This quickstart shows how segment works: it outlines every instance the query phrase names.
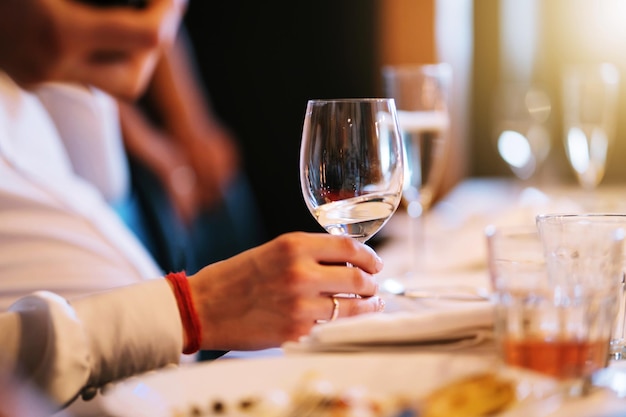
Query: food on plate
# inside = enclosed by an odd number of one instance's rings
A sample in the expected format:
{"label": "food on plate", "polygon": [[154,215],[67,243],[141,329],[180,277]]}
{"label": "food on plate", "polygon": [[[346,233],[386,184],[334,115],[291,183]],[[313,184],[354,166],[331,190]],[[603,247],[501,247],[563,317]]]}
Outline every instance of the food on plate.
{"label": "food on plate", "polygon": [[516,391],[515,384],[511,381],[492,373],[481,373],[457,380],[441,387],[430,394],[424,400],[420,417],[451,417],[455,416],[470,417],[477,417],[493,415],[511,406],[516,400]]}
{"label": "food on plate", "polygon": [[195,404],[184,410],[173,411],[173,417],[303,417],[307,416],[324,417],[478,417],[494,415],[516,403],[516,389],[513,381],[493,373],[482,373],[455,380],[437,389],[425,397],[419,397],[406,394],[375,393],[364,387],[353,386],[348,389],[337,389],[327,380],[312,373],[306,375],[300,384],[289,391],[281,390],[270,390],[262,394],[228,400],[216,398],[210,399],[203,405]]}
{"label": "food on plate", "polygon": [[173,417],[302,417],[310,416],[323,417],[389,417],[398,415],[402,412],[406,412],[403,416],[416,416],[417,406],[416,402],[411,403],[408,398],[397,395],[385,395],[375,394],[363,387],[352,387],[348,389],[338,389],[329,381],[316,375],[313,371],[303,378],[302,382],[289,391],[278,389],[270,390],[260,395],[254,395],[228,401],[223,399],[213,398],[203,405],[195,404],[190,406],[185,410],[172,412]]}

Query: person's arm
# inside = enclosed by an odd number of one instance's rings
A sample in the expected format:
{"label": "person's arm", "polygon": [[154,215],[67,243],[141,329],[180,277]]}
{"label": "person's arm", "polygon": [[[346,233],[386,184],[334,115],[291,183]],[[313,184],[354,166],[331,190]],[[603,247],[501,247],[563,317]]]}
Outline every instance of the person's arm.
{"label": "person's arm", "polygon": [[95,395],[97,389],[107,383],[128,376],[178,362],[182,351],[183,333],[175,299],[169,286],[164,280],[154,280],[142,284],[123,287],[111,291],[74,300],[70,303],[57,295],[47,292],[39,292],[18,300],[7,312],[0,314],[0,331],[3,340],[0,349],[0,374],[18,374],[33,382],[58,405],[66,405],[81,394],[86,398]]}
{"label": "person's arm", "polygon": [[[217,117],[212,108],[196,69],[191,47],[183,29],[174,47],[164,53],[164,58],[155,69],[155,79],[160,81],[151,92],[167,115],[165,122],[168,129],[180,142],[196,175],[200,194],[200,198],[205,207],[210,207],[220,200],[241,168],[241,154],[236,138],[231,130]],[[175,96],[175,100],[167,99]]]}
{"label": "person's arm", "polygon": [[178,211],[184,214],[189,214],[190,210],[184,210],[187,196],[183,196],[172,193],[168,183],[172,175],[164,170],[164,166],[169,162],[160,152],[156,155],[148,144],[155,143],[158,149],[164,139],[169,141],[169,146],[184,159],[193,178],[192,191],[195,195],[196,205],[210,207],[221,199],[223,193],[238,173],[240,166],[240,153],[234,136],[213,113],[199,77],[194,68],[195,61],[183,30],[172,47],[164,50],[147,90],[146,100],[158,120],[158,124],[149,119],[138,107],[122,103],[120,107],[120,118],[128,151],[148,165],[160,178],[166,187]]}
{"label": "person's arm", "polygon": [[[183,348],[226,350],[254,350],[278,346],[287,341],[293,341],[308,333],[318,320],[326,320],[383,310],[385,304],[376,294],[378,287],[373,275],[381,270],[383,264],[371,248],[348,237],[325,234],[290,233],[224,261],[209,265],[187,279],[183,277],[189,298],[179,297],[165,279],[152,280],[69,301],[48,292],[42,292],[19,299],[7,313],[0,313],[0,335],[7,336],[0,345],[0,374],[21,371],[55,401],[62,406],[80,395],[87,399],[108,383],[128,376],[179,362]],[[332,294],[355,293],[362,297],[333,300]],[[198,327],[188,327],[188,311],[197,319]]]}
{"label": "person's arm", "polygon": [[165,131],[152,124],[137,105],[123,101],[119,101],[120,118],[125,150],[131,155],[152,171],[157,177],[168,194],[175,210],[185,224],[190,224],[199,210],[199,196],[195,173],[191,167],[187,157],[175,139]]}

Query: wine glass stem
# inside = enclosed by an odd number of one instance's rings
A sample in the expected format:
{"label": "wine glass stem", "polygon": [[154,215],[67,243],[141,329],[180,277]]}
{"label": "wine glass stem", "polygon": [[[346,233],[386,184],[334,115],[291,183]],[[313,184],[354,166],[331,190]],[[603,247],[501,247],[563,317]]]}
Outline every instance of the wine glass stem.
{"label": "wine glass stem", "polygon": [[407,210],[409,217],[409,263],[409,279],[412,281],[416,281],[421,262],[425,257],[426,244],[425,239],[425,228],[423,214],[423,206],[418,202],[411,202]]}

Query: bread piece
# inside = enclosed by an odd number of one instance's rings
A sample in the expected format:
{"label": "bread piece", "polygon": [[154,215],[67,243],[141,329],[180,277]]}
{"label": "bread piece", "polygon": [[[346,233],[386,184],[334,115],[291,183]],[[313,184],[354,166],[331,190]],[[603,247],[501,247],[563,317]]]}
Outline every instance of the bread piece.
{"label": "bread piece", "polygon": [[503,410],[513,404],[516,399],[515,387],[513,382],[491,373],[477,374],[455,381],[436,390],[424,399],[423,410],[419,417],[476,417],[487,416]]}

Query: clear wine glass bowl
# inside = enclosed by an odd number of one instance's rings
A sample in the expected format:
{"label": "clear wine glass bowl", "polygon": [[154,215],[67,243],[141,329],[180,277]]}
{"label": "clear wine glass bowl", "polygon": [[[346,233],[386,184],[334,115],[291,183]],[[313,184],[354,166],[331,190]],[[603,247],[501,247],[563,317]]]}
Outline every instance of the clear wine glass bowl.
{"label": "clear wine glass bowl", "polygon": [[349,236],[363,243],[378,232],[394,213],[401,201],[403,181],[403,156],[394,99],[366,99],[310,100],[307,105],[304,121],[300,154],[300,172],[301,188],[306,205],[319,224],[330,234]]}

